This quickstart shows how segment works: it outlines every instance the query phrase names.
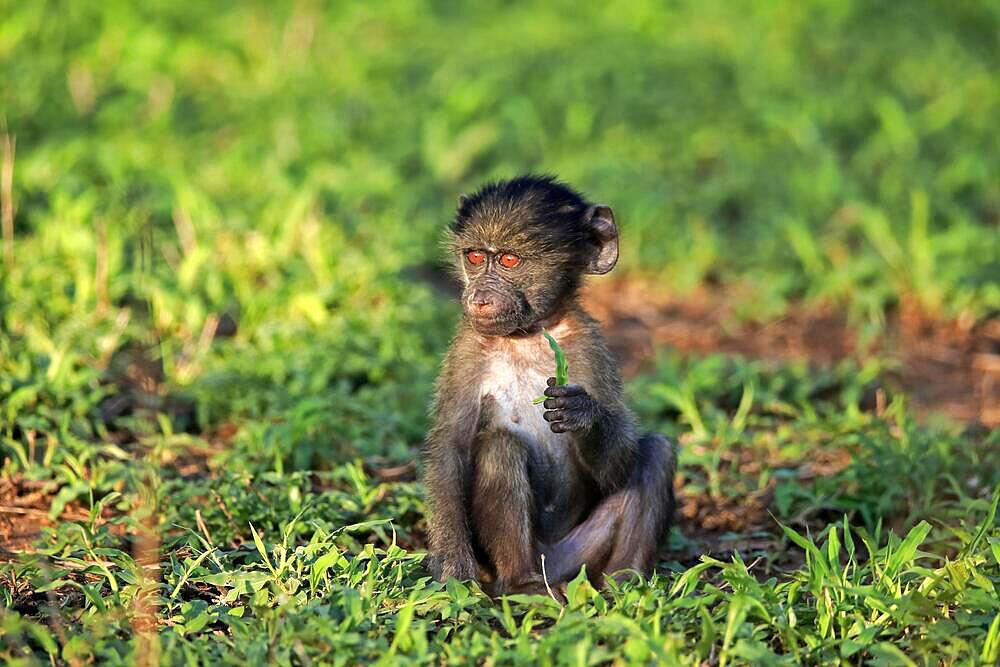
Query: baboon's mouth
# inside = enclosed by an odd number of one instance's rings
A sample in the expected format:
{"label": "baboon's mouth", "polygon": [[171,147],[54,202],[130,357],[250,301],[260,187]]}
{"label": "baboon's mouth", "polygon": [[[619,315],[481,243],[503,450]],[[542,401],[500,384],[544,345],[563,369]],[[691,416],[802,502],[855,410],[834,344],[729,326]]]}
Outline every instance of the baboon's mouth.
{"label": "baboon's mouth", "polygon": [[469,314],[468,317],[474,329],[481,333],[491,335],[507,335],[525,327],[526,326],[520,317],[513,315],[506,315],[483,317],[479,317]]}

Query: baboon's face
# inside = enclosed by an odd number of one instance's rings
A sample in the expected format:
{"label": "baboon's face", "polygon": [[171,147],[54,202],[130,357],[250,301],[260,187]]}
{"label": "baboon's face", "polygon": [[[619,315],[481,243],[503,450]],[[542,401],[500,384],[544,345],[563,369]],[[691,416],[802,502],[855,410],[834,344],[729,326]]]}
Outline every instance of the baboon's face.
{"label": "baboon's face", "polygon": [[557,314],[574,298],[583,273],[606,273],[614,266],[618,255],[618,235],[610,207],[590,205],[569,187],[547,177],[523,177],[515,180],[486,185],[473,195],[462,199],[450,230],[449,245],[455,259],[457,271],[464,284],[462,300],[466,316],[476,330],[487,335],[509,335],[532,330]]}
{"label": "baboon's face", "polygon": [[515,238],[491,239],[476,235],[468,235],[460,243],[456,253],[464,284],[462,299],[463,308],[472,326],[481,333],[489,335],[508,335],[531,329],[556,314],[565,301],[574,293],[579,280],[579,269],[575,269],[559,254],[545,252],[530,242],[518,243]]}

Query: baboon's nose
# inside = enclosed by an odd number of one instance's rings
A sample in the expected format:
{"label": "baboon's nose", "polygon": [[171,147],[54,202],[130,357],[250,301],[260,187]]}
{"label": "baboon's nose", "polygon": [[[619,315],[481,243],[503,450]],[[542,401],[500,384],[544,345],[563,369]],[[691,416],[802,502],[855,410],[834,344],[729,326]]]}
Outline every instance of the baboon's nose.
{"label": "baboon's nose", "polygon": [[483,290],[476,290],[471,296],[469,300],[470,308],[474,315],[481,317],[491,316],[495,314],[497,310],[497,306],[493,296],[490,292]]}

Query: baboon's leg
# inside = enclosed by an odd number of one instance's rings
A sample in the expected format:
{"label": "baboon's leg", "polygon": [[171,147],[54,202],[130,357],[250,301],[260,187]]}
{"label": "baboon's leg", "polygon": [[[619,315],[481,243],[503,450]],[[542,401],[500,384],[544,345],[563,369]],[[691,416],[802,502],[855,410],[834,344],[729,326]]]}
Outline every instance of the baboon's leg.
{"label": "baboon's leg", "polygon": [[636,570],[648,576],[656,563],[658,546],[668,531],[673,514],[675,503],[673,485],[676,464],[674,447],[668,439],[659,434],[649,434],[639,441],[640,456],[633,474],[635,492],[630,495],[624,505],[614,546],[604,572],[611,574],[628,569]]}
{"label": "baboon's leg", "polygon": [[571,579],[584,564],[590,576],[600,583],[599,575],[633,569],[648,575],[655,564],[658,544],[668,529],[674,508],[673,479],[676,464],[674,446],[663,435],[651,434],[640,439],[638,459],[626,487],[602,500],[587,518],[557,543],[546,549],[546,576],[550,584]]}
{"label": "baboon's leg", "polygon": [[528,474],[527,450],[515,435],[506,430],[497,429],[481,435],[477,450],[472,498],[472,514],[474,529],[479,543],[489,558],[496,573],[500,593],[532,578],[538,567],[533,538],[533,494]]}

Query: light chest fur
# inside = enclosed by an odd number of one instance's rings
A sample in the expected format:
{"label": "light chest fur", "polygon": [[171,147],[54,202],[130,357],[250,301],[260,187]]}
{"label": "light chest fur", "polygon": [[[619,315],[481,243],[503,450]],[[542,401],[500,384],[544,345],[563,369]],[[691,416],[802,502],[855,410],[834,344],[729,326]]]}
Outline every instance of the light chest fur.
{"label": "light chest fur", "polygon": [[[480,399],[490,395],[494,399],[497,412],[493,417],[493,425],[510,430],[529,446],[535,448],[555,465],[561,462],[569,455],[569,435],[552,433],[548,422],[543,419],[544,405],[535,405],[531,402],[544,393],[547,379],[554,375],[555,365],[554,356],[545,339],[540,336],[523,339],[508,339],[497,345],[489,354],[480,385]],[[558,330],[552,333],[558,339]]]}

